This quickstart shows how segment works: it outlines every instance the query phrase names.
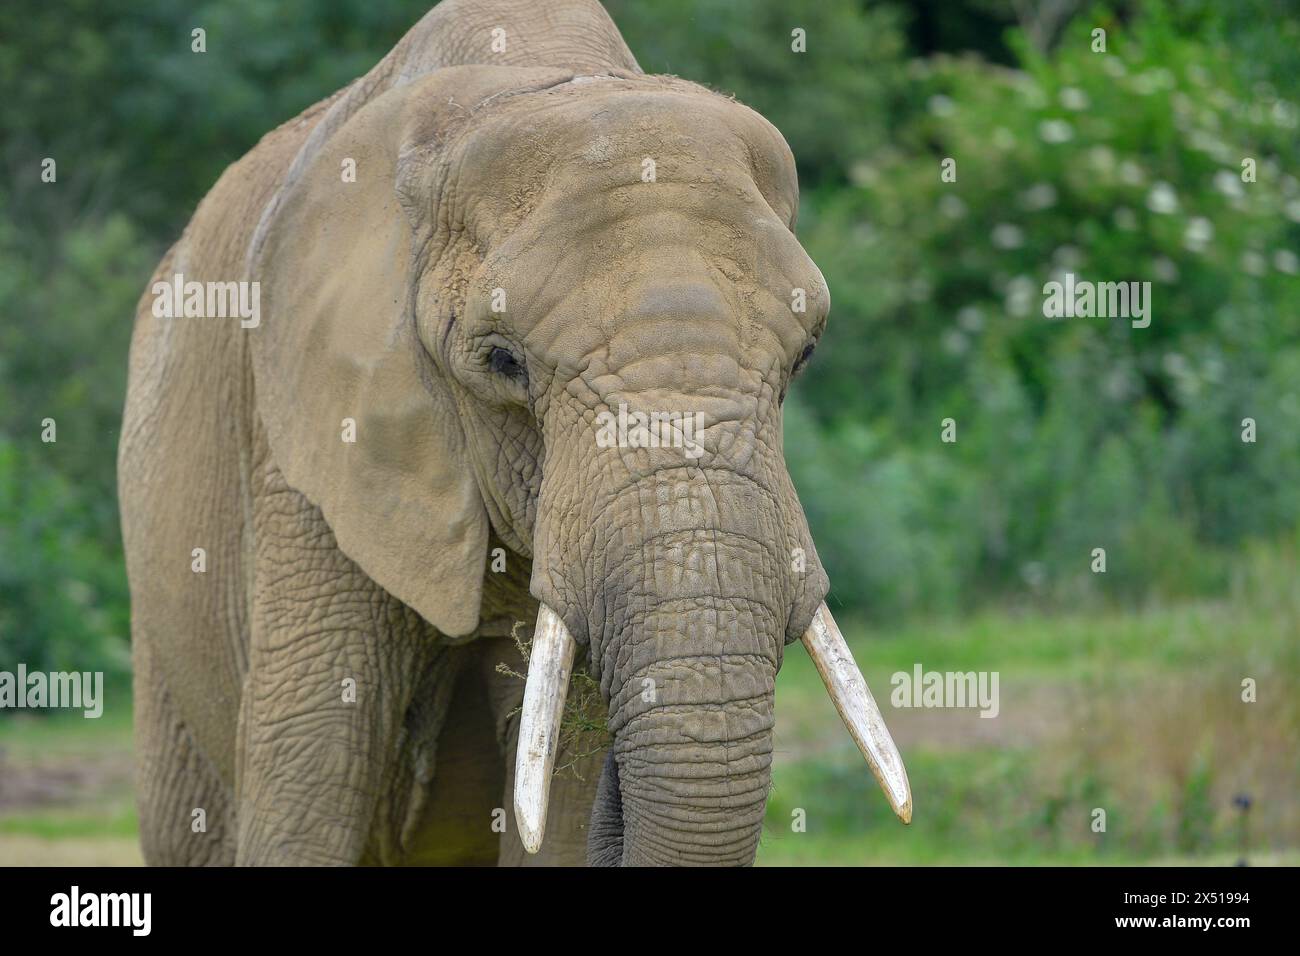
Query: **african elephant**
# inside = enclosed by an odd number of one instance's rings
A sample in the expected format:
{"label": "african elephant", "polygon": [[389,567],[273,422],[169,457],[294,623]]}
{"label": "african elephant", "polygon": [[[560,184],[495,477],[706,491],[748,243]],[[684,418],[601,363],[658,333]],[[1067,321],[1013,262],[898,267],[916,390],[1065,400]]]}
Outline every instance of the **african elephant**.
{"label": "african elephant", "polygon": [[[781,400],[823,330],[830,299],[823,277],[793,236],[798,187],[790,149],[773,126],[735,101],[675,77],[645,75],[595,0],[447,0],[428,13],[370,73],[271,132],[222,176],[159,266],[136,314],[119,460],[120,499],[132,597],[140,820],[146,861],[167,864],[545,863],[750,864],[756,853],[771,773],[774,685],[785,645],[802,637],[896,812],[907,821],[912,802],[901,760],[823,601],[828,585],[782,457]],[[562,726],[576,659],[607,732],[591,750],[566,743]],[[525,684],[512,628],[535,620]],[[219,301],[242,282],[239,318]]]}

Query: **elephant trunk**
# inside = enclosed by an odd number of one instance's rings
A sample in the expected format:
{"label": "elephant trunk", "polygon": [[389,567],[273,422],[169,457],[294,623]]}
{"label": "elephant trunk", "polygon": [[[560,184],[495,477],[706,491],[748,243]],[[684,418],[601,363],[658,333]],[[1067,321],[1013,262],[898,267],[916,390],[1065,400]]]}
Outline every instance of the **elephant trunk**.
{"label": "elephant trunk", "polygon": [[730,472],[681,466],[661,470],[625,485],[583,528],[589,541],[575,552],[600,556],[600,567],[571,570],[561,576],[582,610],[566,614],[590,641],[592,667],[608,703],[608,726],[613,742],[593,820],[588,852],[593,862],[620,864],[749,864],[755,857],[770,780],[774,690],[793,602],[788,560],[782,558],[785,537],[776,502],[751,480]]}
{"label": "elephant trunk", "polygon": [[[752,532],[711,523],[706,527],[667,532],[654,528],[628,542],[650,573],[615,585],[604,598],[608,606],[603,635],[610,682],[609,728],[614,737],[612,752],[620,786],[624,864],[749,864],[756,853],[770,778],[775,683],[789,610],[784,601],[785,587],[771,545],[756,540]],[[754,505],[751,520],[767,509]]]}
{"label": "elephant trunk", "polygon": [[[774,689],[780,633],[774,614],[742,595],[692,597],[690,610],[679,618],[674,610],[650,611],[623,639],[634,646],[633,658],[641,658],[611,700],[610,728],[615,740],[607,773],[616,773],[622,824],[621,862],[626,865],[745,865],[754,861],[770,782]],[[603,848],[597,842],[589,848],[595,858]]]}

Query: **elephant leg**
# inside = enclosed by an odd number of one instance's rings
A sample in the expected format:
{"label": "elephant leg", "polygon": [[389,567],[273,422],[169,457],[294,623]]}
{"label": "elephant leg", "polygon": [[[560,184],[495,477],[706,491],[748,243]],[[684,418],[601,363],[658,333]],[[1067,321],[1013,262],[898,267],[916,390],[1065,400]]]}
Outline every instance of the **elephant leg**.
{"label": "elephant leg", "polygon": [[[248,674],[242,697],[237,751],[238,863],[295,865],[390,863],[400,860],[402,835],[422,798],[423,786],[414,779],[419,761],[408,759],[406,722],[412,718],[411,705],[418,687],[429,684],[428,672],[442,659],[432,630],[413,612],[381,589],[341,552],[320,511],[286,484],[276,468],[260,469],[254,481],[255,577]],[[450,695],[453,680],[433,684]]]}
{"label": "elephant leg", "polygon": [[147,864],[164,866],[231,865],[235,860],[235,837],[229,790],[178,716],[162,674],[153,661],[154,650],[149,639],[139,638],[133,644],[137,799],[143,855]]}
{"label": "elephant leg", "polygon": [[[496,719],[501,758],[504,762],[505,789],[502,797],[506,826],[500,842],[498,866],[585,866],[587,858],[587,836],[592,807],[607,749],[589,735],[575,736],[566,734],[556,758],[556,773],[551,783],[545,840],[537,854],[527,854],[520,840],[513,811],[514,768],[524,683],[519,677],[498,672],[497,665],[503,663],[516,672],[527,671],[512,640],[507,639],[485,639],[480,665],[489,690]],[[576,700],[579,696],[571,685],[569,700]]]}

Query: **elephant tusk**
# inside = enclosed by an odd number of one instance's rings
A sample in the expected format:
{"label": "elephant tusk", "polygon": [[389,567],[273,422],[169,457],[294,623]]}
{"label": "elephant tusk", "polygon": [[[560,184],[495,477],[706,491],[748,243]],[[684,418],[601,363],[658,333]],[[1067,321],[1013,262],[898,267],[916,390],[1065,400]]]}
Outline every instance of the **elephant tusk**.
{"label": "elephant tusk", "polygon": [[540,607],[534,632],[519,728],[515,768],[514,809],[522,843],[528,853],[537,853],[543,841],[551,780],[557,749],[561,721],[576,649],[576,643],[561,618],[543,603]]}
{"label": "elephant tusk", "polygon": [[912,801],[909,781],[902,759],[881,714],[853,657],[827,606],[822,602],[802,639],[827,688],[837,710],[896,814],[905,825],[911,822]]}

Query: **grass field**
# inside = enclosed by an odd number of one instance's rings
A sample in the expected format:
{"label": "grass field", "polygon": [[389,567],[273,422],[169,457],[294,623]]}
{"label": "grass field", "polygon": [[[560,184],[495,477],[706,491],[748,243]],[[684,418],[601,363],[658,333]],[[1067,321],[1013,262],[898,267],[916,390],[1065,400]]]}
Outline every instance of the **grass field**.
{"label": "grass field", "polygon": [[109,702],[100,719],[92,720],[64,714],[46,718],[9,714],[0,719],[0,865],[137,865],[142,862],[136,837],[137,825],[132,784],[131,722],[129,702]]}
{"label": "grass field", "polygon": [[[968,620],[879,632],[853,628],[853,649],[906,760],[915,800],[914,824],[907,828],[896,822],[826,698],[817,675],[801,648],[793,648],[780,675],[777,698],[777,759],[760,864],[1014,864],[1235,863],[1244,854],[1251,863],[1300,863],[1300,699],[1300,597],[1294,565],[1271,557],[1254,562],[1230,600],[1065,616],[987,614]],[[1000,714],[994,719],[980,718],[975,710],[900,710],[889,707],[890,675],[920,662],[926,670],[994,670],[1000,673]],[[1255,680],[1257,702],[1242,702],[1244,678]],[[1106,832],[1092,832],[1093,811],[1105,810]],[[1251,800],[1247,813],[1235,805],[1240,795]],[[792,829],[800,809],[804,832]]]}
{"label": "grass field", "polygon": [[[1293,591],[1294,567],[1271,567],[1242,580],[1233,599],[1073,616],[1001,613],[878,631],[848,623],[851,644],[906,759],[916,804],[912,826],[898,824],[847,736],[802,646],[791,646],[778,683],[776,763],[760,865],[1235,863],[1244,851],[1251,864],[1300,863],[1300,704],[1295,693],[1300,667],[1300,592]],[[128,707],[109,706],[103,719],[0,717],[0,864],[138,864]],[[919,663],[928,670],[998,671],[1001,712],[992,720],[974,710],[896,709],[890,706],[890,675]],[[1242,702],[1242,679],[1256,681],[1257,702]],[[1105,810],[1106,832],[1092,831],[1095,809]],[[1250,796],[1248,820],[1233,802],[1240,795]]]}

